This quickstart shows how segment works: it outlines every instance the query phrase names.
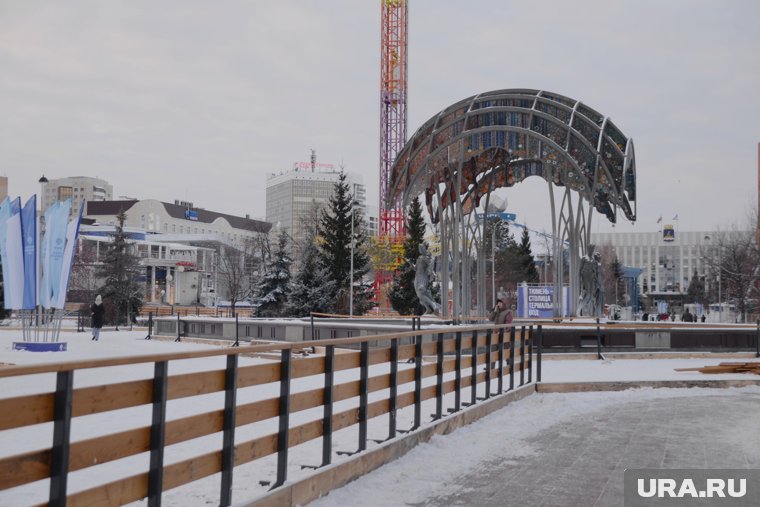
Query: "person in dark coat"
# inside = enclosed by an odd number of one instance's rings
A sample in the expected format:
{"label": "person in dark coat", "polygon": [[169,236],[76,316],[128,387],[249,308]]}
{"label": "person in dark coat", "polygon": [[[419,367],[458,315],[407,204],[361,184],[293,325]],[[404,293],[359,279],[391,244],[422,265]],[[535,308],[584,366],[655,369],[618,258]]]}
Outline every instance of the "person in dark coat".
{"label": "person in dark coat", "polygon": [[92,341],[98,341],[99,339],[100,331],[103,326],[105,310],[103,305],[101,296],[97,295],[94,303],[91,307],[92,317],[92,330],[93,334]]}
{"label": "person in dark coat", "polygon": [[513,320],[513,309],[508,306],[506,293],[499,293],[497,297],[497,301],[496,305],[487,317],[496,324],[510,324]]}

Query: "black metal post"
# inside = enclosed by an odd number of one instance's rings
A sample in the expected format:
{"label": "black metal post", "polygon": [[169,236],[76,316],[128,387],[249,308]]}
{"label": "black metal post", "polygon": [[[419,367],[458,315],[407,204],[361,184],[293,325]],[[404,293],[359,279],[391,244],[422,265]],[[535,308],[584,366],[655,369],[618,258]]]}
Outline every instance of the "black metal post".
{"label": "black metal post", "polygon": [[596,319],[596,327],[597,349],[597,359],[603,359],[602,353],[601,350],[601,337],[600,320],[598,316]]}
{"label": "black metal post", "polygon": [[149,311],[148,326],[148,333],[146,337],[144,338],[147,340],[151,340],[152,338],[153,318],[153,313]]}
{"label": "black metal post", "polygon": [[760,319],[758,319],[757,322],[756,343],[756,357],[760,357]]}
{"label": "black metal post", "polygon": [[231,354],[227,356],[227,365],[225,373],[225,397],[224,418],[223,441],[222,457],[221,490],[220,507],[226,507],[231,505],[234,462],[234,449],[236,418],[236,398],[238,363],[238,354]]}
{"label": "black metal post", "polygon": [[474,405],[477,401],[477,342],[478,340],[477,331],[473,331],[472,334],[471,361],[471,400],[470,404]]}
{"label": "black metal post", "polygon": [[515,346],[516,332],[516,328],[513,326],[510,330],[510,349],[509,372],[509,390],[514,390],[514,362]]}
{"label": "black metal post", "polygon": [[443,381],[444,339],[444,333],[438,333],[437,340],[437,351],[436,372],[437,376],[436,381],[436,410],[434,420],[440,419],[443,414]]}
{"label": "black metal post", "polygon": [[490,382],[491,378],[491,374],[492,364],[491,359],[492,337],[492,330],[490,329],[486,331],[486,361],[485,384],[485,388],[484,399],[490,399],[491,386]]}
{"label": "black metal post", "polygon": [[414,424],[412,429],[414,430],[420,427],[421,423],[421,407],[422,401],[421,396],[422,384],[422,334],[415,336],[415,396],[414,419]]}
{"label": "black metal post", "polygon": [[56,378],[56,389],[54,401],[54,413],[53,444],[51,452],[49,501],[49,506],[65,506],[67,502],[67,483],[69,468],[70,434],[72,409],[73,381],[73,371],[58,371]]}
{"label": "black metal post", "polygon": [[503,373],[504,351],[504,329],[503,327],[499,329],[498,336],[498,394],[503,394]]}
{"label": "black metal post", "polygon": [[313,313],[310,313],[310,317],[311,333],[311,339],[312,341],[315,340],[315,336],[314,319]]}
{"label": "black metal post", "polygon": [[461,376],[462,342],[462,336],[461,331],[457,331],[455,337],[456,348],[455,359],[455,402],[454,411],[459,411],[461,408]]}
{"label": "black metal post", "polygon": [[235,347],[239,347],[239,321],[237,313],[235,316],[235,341],[232,346]]}
{"label": "black metal post", "polygon": [[160,361],[155,363],[154,372],[152,400],[152,422],[150,434],[150,466],[148,482],[148,507],[159,507],[161,503],[161,497],[163,486],[163,470],[165,435],[166,410],[168,377],[168,361]]}
{"label": "black metal post", "polygon": [[530,325],[529,328],[528,341],[527,346],[528,344],[528,352],[527,356],[528,366],[528,383],[532,383],[533,359],[532,361],[533,347],[533,325]]}
{"label": "black metal post", "polygon": [[397,426],[397,409],[398,371],[398,339],[394,337],[391,341],[390,352],[390,384],[389,407],[389,439],[395,438]]}
{"label": "black metal post", "polygon": [[520,386],[524,385],[525,360],[526,344],[526,330],[525,326],[521,326],[521,334],[520,341],[521,339],[520,350],[521,355],[520,360]]}
{"label": "black metal post", "polygon": [[541,382],[542,353],[543,345],[543,330],[542,325],[538,324],[538,340],[537,363],[537,382]]}
{"label": "black metal post", "polygon": [[289,348],[281,350],[281,370],[280,389],[279,412],[279,425],[277,449],[278,449],[277,470],[277,476],[276,481],[271,489],[281,486],[287,479],[288,444],[289,438],[290,389],[291,371],[291,351]]}
{"label": "black metal post", "polygon": [[368,341],[363,341],[360,347],[360,394],[359,419],[359,451],[364,451],[367,447],[368,398],[368,390],[369,346]]}
{"label": "black metal post", "polygon": [[181,340],[181,322],[179,314],[177,314],[177,335],[175,340],[173,341],[177,342],[180,342]]}
{"label": "black metal post", "polygon": [[325,466],[331,463],[332,443],[332,427],[333,405],[334,366],[334,345],[327,345],[325,351],[325,361],[324,366],[325,370],[324,387],[323,420],[323,437],[322,460],[321,466]]}

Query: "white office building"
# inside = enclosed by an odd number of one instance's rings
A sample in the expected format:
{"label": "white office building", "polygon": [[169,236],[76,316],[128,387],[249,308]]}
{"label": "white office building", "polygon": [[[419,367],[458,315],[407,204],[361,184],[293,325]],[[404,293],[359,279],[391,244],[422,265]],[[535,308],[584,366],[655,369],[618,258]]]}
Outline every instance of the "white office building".
{"label": "white office building", "polygon": [[610,244],[614,249],[619,260],[624,266],[644,269],[638,281],[640,289],[646,288],[649,294],[666,293],[685,293],[695,271],[700,276],[707,275],[708,266],[705,261],[705,257],[711,245],[711,238],[716,237],[716,231],[678,231],[673,226],[665,225],[661,231],[616,233],[592,233],[591,242],[599,247]]}
{"label": "white office building", "polygon": [[78,213],[82,203],[94,201],[110,201],[113,197],[113,188],[107,181],[97,178],[82,176],[69,177],[49,180],[43,176],[39,181],[41,188],[41,207],[43,211],[56,202],[72,198],[72,205],[70,213],[71,218]]}
{"label": "white office building", "polygon": [[229,246],[243,251],[246,268],[252,274],[259,250],[254,247],[265,233],[269,232],[271,224],[263,221],[220,213],[194,207],[193,203],[177,201],[173,204],[150,199],[139,201],[135,200],[88,202],[85,217],[91,225],[83,226],[82,237],[94,243],[96,260],[100,257],[103,243],[109,243],[120,211],[125,213],[125,230],[136,246],[135,254],[139,256],[145,269],[146,301],[150,303],[191,305],[196,304],[211,306],[230,297],[216,272],[217,259]]}
{"label": "white office building", "polygon": [[[297,166],[291,171],[269,175],[266,184],[266,221],[271,223],[274,227],[286,231],[297,245],[302,243],[313,224],[321,208],[326,205],[333,194],[335,185],[339,179],[339,172],[331,169],[332,165],[320,164],[325,169],[313,172],[308,169]],[[361,177],[350,173],[346,173],[349,190],[357,201],[366,221],[368,221],[366,205],[366,189],[362,182]]]}

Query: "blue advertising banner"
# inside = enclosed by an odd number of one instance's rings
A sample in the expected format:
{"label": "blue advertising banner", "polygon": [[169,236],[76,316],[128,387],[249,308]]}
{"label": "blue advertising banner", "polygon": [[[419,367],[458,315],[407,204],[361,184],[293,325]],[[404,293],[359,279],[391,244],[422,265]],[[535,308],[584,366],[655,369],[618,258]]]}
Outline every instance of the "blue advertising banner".
{"label": "blue advertising banner", "polygon": [[[8,264],[5,260],[7,255],[7,240],[6,236],[7,228],[7,221],[10,217],[10,200],[7,196],[0,205],[0,259],[1,259],[3,279],[8,279],[9,275]],[[4,286],[4,309],[11,309],[7,306],[8,298],[7,291],[10,289]]]}
{"label": "blue advertising banner", "polygon": [[53,203],[45,212],[45,234],[43,239],[42,258],[42,281],[39,299],[42,306],[46,308],[53,308],[52,303],[56,302],[60,286],[60,278],[63,262],[69,213],[71,205],[71,199],[66,201]]}
{"label": "blue advertising banner", "polygon": [[23,306],[24,278],[22,233],[21,226],[21,207],[20,198],[17,198],[10,202],[10,215],[6,222],[5,241],[4,255],[2,260],[3,265],[7,265],[8,271],[8,278],[4,278],[3,283],[5,299],[5,307],[8,309],[19,309]]}
{"label": "blue advertising banner", "polygon": [[21,220],[23,251],[24,277],[24,288],[22,309],[27,310],[35,309],[37,303],[37,230],[36,207],[36,195],[33,195],[24,206],[21,212]]}
{"label": "blue advertising banner", "polygon": [[59,284],[59,289],[55,298],[51,299],[51,306],[54,308],[59,308],[63,309],[65,306],[66,297],[74,256],[74,251],[76,247],[80,224],[84,206],[83,202],[77,215],[67,226],[66,244]]}
{"label": "blue advertising banner", "polygon": [[[524,284],[519,287],[518,294],[518,316],[522,318],[542,318],[550,319],[554,317],[553,311],[554,303],[554,287],[551,285],[538,285],[530,286]],[[564,299],[561,312],[563,316],[569,316],[569,310],[567,303],[569,296],[569,287],[563,286]]]}

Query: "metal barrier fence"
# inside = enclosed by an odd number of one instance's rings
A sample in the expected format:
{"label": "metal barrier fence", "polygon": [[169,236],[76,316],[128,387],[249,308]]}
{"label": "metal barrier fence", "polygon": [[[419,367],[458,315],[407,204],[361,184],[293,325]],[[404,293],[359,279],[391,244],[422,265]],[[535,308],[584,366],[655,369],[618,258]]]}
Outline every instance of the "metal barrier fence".
{"label": "metal barrier fence", "polygon": [[[234,467],[272,455],[277,455],[275,489],[287,481],[288,453],[292,447],[315,439],[322,438],[321,467],[330,464],[334,453],[332,439],[335,431],[358,425],[357,453],[368,449],[367,421],[387,415],[387,440],[425,425],[421,403],[435,399],[433,421],[489,398],[533,382],[533,346],[537,339],[537,381],[541,380],[541,326],[519,325],[458,327],[355,338],[236,347],[131,358],[92,360],[54,365],[16,366],[0,369],[0,379],[43,373],[56,373],[56,388],[51,392],[0,399],[0,431],[53,421],[53,441],[49,447],[0,459],[0,491],[49,478],[49,506],[91,504],[120,505],[148,497],[148,505],[160,506],[163,491],[221,472],[220,506],[231,505]],[[72,422],[78,417],[145,405],[152,406],[152,424],[72,442],[70,437]],[[70,494],[67,487],[69,473],[145,452],[151,453],[148,470],[113,481],[104,475],[99,485]],[[91,368],[153,363],[153,378],[73,389],[75,372]],[[225,408],[167,421],[167,401],[205,395],[223,391]],[[222,432],[222,446],[167,466],[163,461],[166,447]],[[226,355],[225,369],[168,375],[171,361]],[[244,441],[235,440],[236,427],[277,419],[279,431]],[[279,384],[279,396],[238,403],[238,391],[274,383]],[[239,366],[240,353],[279,353],[279,362]],[[323,416],[295,425],[290,422],[292,414],[321,407]],[[292,393],[292,380],[313,376],[321,387]],[[413,410],[413,426],[407,430],[397,428],[397,411],[407,407]],[[294,358],[294,351],[305,346],[324,348],[324,355]],[[346,369],[356,372],[351,380],[336,384],[335,373]],[[350,400],[351,407],[336,413],[335,403]],[[384,365],[382,374],[370,375],[370,366]],[[336,349],[358,345],[359,350],[336,353]],[[454,393],[449,407],[444,407],[444,395]],[[380,393],[385,396],[370,402],[369,393]],[[423,336],[433,332],[434,340],[423,344]],[[386,344],[370,350],[369,341]],[[398,369],[405,362],[414,363],[413,368]],[[398,391],[404,385],[411,387],[410,391]],[[413,344],[399,344],[411,338]],[[423,386],[426,378],[435,381]]]}

